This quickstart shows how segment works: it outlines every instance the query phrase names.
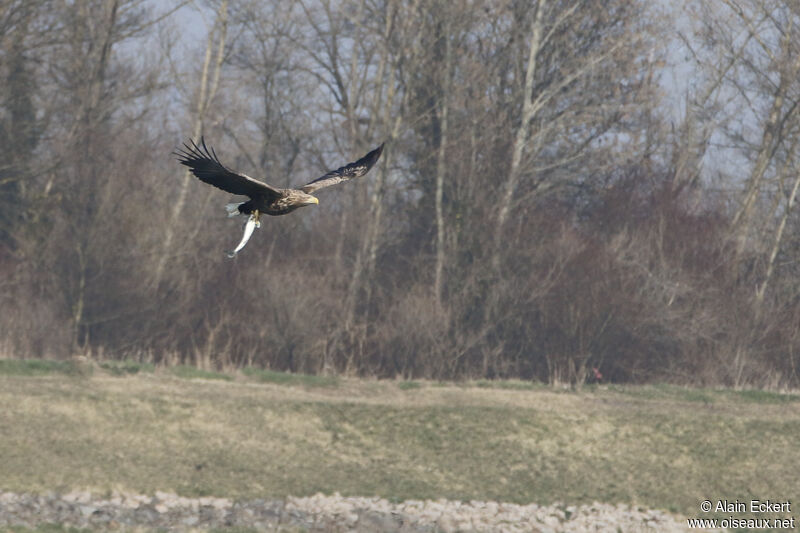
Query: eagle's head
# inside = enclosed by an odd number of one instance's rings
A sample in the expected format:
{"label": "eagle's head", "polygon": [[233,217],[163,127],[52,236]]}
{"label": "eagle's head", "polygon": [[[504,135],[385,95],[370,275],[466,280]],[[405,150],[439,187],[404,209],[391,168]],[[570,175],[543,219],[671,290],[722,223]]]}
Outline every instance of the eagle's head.
{"label": "eagle's head", "polygon": [[306,194],[305,194],[299,199],[300,201],[300,205],[305,206],[310,205],[319,204],[319,202],[318,198],[312,195]]}
{"label": "eagle's head", "polygon": [[318,198],[312,195],[296,189],[283,189],[285,196],[282,202],[285,206],[289,208],[289,211],[302,207],[310,205],[318,204],[319,202]]}

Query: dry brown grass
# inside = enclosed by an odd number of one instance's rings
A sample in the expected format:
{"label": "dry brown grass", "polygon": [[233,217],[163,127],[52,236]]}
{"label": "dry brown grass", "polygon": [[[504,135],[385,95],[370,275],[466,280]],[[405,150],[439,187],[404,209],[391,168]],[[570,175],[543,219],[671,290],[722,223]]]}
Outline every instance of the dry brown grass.
{"label": "dry brown grass", "polygon": [[390,381],[340,380],[337,386],[313,387],[256,383],[240,375],[233,381],[180,379],[165,371],[117,378],[96,369],[92,375],[0,376],[0,455],[3,459],[0,489],[22,491],[88,489],[101,494],[114,489],[150,493],[160,490],[191,496],[208,495],[247,498],[313,494],[318,492],[384,496],[391,499],[446,498],[548,503],[626,502],[693,515],[701,499],[799,499],[795,464],[800,464],[800,404],[797,397],[661,387],[586,390],[580,393],[429,383],[407,390]]}

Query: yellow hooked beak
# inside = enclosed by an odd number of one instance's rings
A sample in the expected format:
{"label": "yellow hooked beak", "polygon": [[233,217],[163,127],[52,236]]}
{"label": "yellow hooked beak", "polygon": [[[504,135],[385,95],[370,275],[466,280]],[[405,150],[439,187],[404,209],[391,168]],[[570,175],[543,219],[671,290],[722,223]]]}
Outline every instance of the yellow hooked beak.
{"label": "yellow hooked beak", "polygon": [[308,202],[309,206],[311,204],[319,204],[319,201],[317,197],[312,197]]}

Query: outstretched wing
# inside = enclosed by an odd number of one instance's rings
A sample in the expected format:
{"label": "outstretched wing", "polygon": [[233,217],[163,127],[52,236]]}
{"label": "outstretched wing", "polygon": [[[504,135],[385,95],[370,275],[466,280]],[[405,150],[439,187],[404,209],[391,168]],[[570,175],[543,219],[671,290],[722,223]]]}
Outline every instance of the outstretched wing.
{"label": "outstretched wing", "polygon": [[384,146],[383,142],[379,147],[367,154],[356,162],[351,163],[336,170],[331,171],[300,188],[301,191],[310,194],[319,189],[333,185],[353,178],[357,178],[364,175],[373,167],[380,157]]}
{"label": "outstretched wing", "polygon": [[173,154],[177,156],[180,163],[190,168],[193,174],[202,181],[230,193],[252,197],[257,196],[277,198],[281,196],[280,192],[268,185],[243,174],[233,172],[220,163],[213,149],[209,150],[206,145],[202,136],[200,146],[190,139],[191,146],[184,143],[184,149],[176,150]]}

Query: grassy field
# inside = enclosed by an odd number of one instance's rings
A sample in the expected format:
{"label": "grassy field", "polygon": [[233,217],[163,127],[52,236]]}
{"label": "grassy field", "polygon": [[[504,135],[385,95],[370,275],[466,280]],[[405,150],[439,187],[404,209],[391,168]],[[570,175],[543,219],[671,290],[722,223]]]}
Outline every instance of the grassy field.
{"label": "grassy field", "polygon": [[586,388],[580,393],[554,390],[521,382],[449,384],[338,379],[282,374],[251,369],[235,374],[202,373],[189,368],[160,369],[129,363],[94,365],[0,360],[0,490],[41,492],[86,489],[102,495],[112,490],[141,492],[168,491],[187,496],[210,495],[237,498],[259,498],[339,492],[346,495],[377,495],[394,500],[433,498],[497,500],[520,503],[555,503],[620,502],[671,511],[686,516],[697,516],[702,499],[800,501],[800,396],[761,392],[702,390],[666,386]]}

